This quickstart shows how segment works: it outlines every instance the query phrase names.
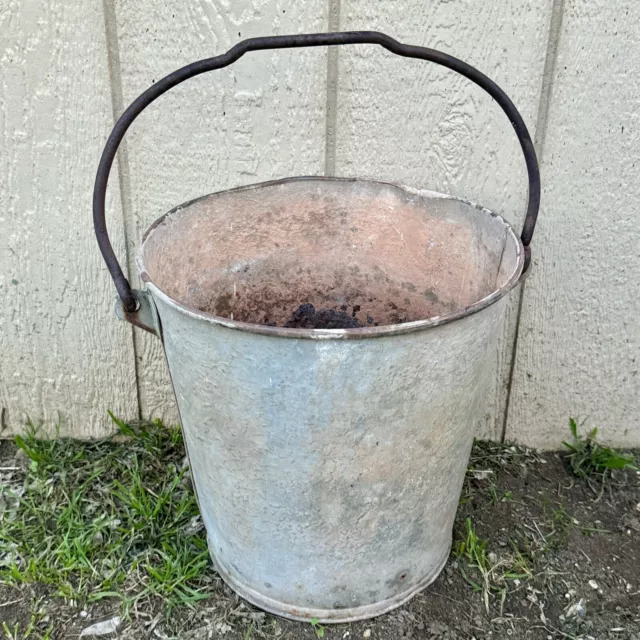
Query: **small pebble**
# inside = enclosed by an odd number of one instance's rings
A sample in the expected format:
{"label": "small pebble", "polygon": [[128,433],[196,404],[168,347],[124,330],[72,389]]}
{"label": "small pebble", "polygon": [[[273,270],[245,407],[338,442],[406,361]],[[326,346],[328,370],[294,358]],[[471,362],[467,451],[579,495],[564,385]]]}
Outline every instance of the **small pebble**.
{"label": "small pebble", "polygon": [[363,638],[370,638],[371,636],[371,631],[370,629],[366,629],[363,634]]}
{"label": "small pebble", "polygon": [[586,608],[585,604],[584,599],[580,599],[580,601],[570,606],[566,611],[565,615],[566,619],[577,617],[583,618],[586,614]]}
{"label": "small pebble", "polygon": [[84,611],[81,611],[79,615],[80,615],[81,618],[86,618],[88,615],[87,611],[83,610]]}
{"label": "small pebble", "polygon": [[594,580],[589,580],[589,582],[588,583],[591,588],[595,590],[598,590],[598,585],[596,581]]}
{"label": "small pebble", "polygon": [[84,637],[89,636],[89,637],[109,635],[116,633],[121,622],[121,618],[117,615],[116,617],[96,623],[82,630],[79,637]]}

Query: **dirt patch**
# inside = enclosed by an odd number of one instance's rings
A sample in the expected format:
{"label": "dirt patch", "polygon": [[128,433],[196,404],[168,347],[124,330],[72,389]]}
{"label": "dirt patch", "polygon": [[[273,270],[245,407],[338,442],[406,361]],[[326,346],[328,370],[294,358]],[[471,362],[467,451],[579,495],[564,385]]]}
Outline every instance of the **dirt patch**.
{"label": "dirt patch", "polygon": [[[199,302],[191,304],[201,310],[219,316],[244,322],[268,324],[274,326],[285,326],[290,319],[291,312],[302,300],[318,309],[331,309],[335,310],[359,308],[358,317],[362,326],[368,326],[366,318],[375,318],[384,325],[401,323],[433,317],[454,311],[460,308],[454,302],[441,300],[430,288],[419,292],[411,282],[399,282],[380,269],[373,269],[371,273],[364,273],[356,264],[344,267],[333,266],[331,274],[323,273],[323,265],[300,266],[290,265],[287,272],[282,273],[277,269],[261,263],[258,271],[252,266],[245,267],[239,276],[235,274],[223,274],[215,284],[193,284],[188,292]],[[288,275],[295,269],[295,277]],[[414,308],[419,303],[419,312]]]}
{"label": "dirt patch", "polygon": [[[603,484],[600,479],[578,480],[569,474],[564,457],[556,453],[540,454],[523,449],[479,442],[474,449],[455,522],[453,554],[438,580],[403,607],[373,620],[333,626],[291,622],[264,613],[240,600],[211,570],[211,579],[202,594],[208,596],[192,608],[179,606],[169,609],[161,598],[149,596],[128,610],[119,599],[60,598],[54,587],[42,584],[0,585],[0,637],[63,639],[77,636],[84,628],[100,620],[121,616],[123,620],[117,638],[131,640],[145,638],[192,640],[218,639],[345,640],[363,639],[380,640],[420,639],[431,640],[502,640],[520,638],[527,640],[631,640],[640,638],[640,475],[636,471],[617,472]],[[0,481],[19,487],[26,482],[28,466],[11,445],[0,446]],[[489,568],[488,591],[480,568],[485,557]],[[0,538],[0,565],[6,551]],[[476,551],[468,554],[472,542]]]}
{"label": "dirt patch", "polygon": [[[356,313],[361,309],[357,304],[349,315],[348,308],[345,304],[339,310],[333,309],[324,309],[316,310],[313,304],[307,303],[299,306],[291,315],[284,326],[288,328],[323,329],[339,329],[360,328],[364,326],[356,317]],[[373,323],[373,319],[369,315],[370,323]]]}

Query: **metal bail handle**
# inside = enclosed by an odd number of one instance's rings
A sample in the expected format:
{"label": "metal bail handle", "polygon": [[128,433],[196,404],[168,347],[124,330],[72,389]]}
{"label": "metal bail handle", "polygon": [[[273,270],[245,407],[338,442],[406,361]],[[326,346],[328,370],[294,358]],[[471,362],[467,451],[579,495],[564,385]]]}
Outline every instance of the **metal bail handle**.
{"label": "metal bail handle", "polygon": [[363,31],[264,37],[247,39],[237,44],[224,54],[194,62],[177,70],[158,81],[138,97],[124,112],[117,122],[108,139],[99,164],[94,187],[93,200],[93,216],[95,232],[99,247],[126,311],[135,312],[138,308],[136,297],[118,262],[109,238],[105,218],[105,199],[109,174],[120,143],[129,127],[144,108],[170,89],[188,79],[206,72],[227,67],[249,51],[357,44],[376,44],[399,56],[430,61],[450,69],[464,76],[485,90],[499,105],[508,117],[515,131],[525,158],[529,181],[527,210],[521,237],[525,252],[524,274],[529,267],[531,259],[530,244],[536,224],[540,201],[540,177],[537,159],[532,140],[523,119],[513,103],[503,90],[487,76],[468,64],[452,56],[429,48],[403,44],[382,33],[370,31]]}

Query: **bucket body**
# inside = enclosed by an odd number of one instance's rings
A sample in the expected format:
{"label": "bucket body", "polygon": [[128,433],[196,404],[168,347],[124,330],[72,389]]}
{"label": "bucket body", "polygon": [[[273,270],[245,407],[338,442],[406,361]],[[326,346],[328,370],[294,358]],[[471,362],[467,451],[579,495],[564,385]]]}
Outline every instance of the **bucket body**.
{"label": "bucket body", "polygon": [[[488,355],[499,326],[504,297],[528,271],[541,191],[535,147],[522,116],[502,89],[478,69],[444,52],[400,42],[380,32],[358,31],[257,37],[239,42],[223,54],[188,64],[154,83],[121,114],[105,146],[94,183],[93,216],[96,239],[119,296],[118,316],[162,338],[178,404],[196,491],[216,568],[233,588],[256,605],[288,618],[340,622],[375,616],[403,603],[437,576],[449,552],[454,517],[485,385],[493,371]],[[138,255],[138,268],[147,292],[132,289],[110,242],[106,222],[106,189],[119,145],[134,120],[152,102],[187,79],[228,66],[250,51],[375,44],[398,56],[435,63],[462,75],[488,93],[508,117],[523,153],[528,175],[527,210],[520,239],[502,218],[474,204],[445,195],[367,180],[324,178],[292,178],[205,196],[172,210],[149,227]]]}
{"label": "bucket body", "polygon": [[[259,607],[288,618],[337,622],[372,617],[398,606],[435,579],[448,558],[455,514],[486,386],[494,372],[490,356],[500,324],[505,294],[518,283],[523,264],[522,245],[505,220],[475,205],[442,195],[371,181],[298,178],[211,195],[173,210],[150,227],[138,256],[138,268],[157,309],[166,356],[177,399],[195,487],[215,567],[234,590]],[[300,329],[283,327],[287,314],[301,304],[348,310],[363,326],[356,329]]]}

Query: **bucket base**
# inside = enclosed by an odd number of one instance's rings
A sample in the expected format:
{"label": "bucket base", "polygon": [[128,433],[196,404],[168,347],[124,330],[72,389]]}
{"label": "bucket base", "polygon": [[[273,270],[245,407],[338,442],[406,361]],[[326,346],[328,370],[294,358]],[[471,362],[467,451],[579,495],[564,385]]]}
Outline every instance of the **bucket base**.
{"label": "bucket base", "polygon": [[228,586],[244,599],[259,608],[273,614],[292,620],[307,622],[314,620],[323,623],[343,623],[359,621],[379,616],[405,604],[419,592],[431,584],[438,577],[445,565],[450,554],[451,544],[447,547],[446,551],[433,572],[424,577],[419,583],[407,590],[391,598],[374,603],[351,608],[337,609],[319,609],[293,606],[268,597],[258,592],[239,581],[214,554],[212,542],[207,537],[210,554],[215,569]]}

